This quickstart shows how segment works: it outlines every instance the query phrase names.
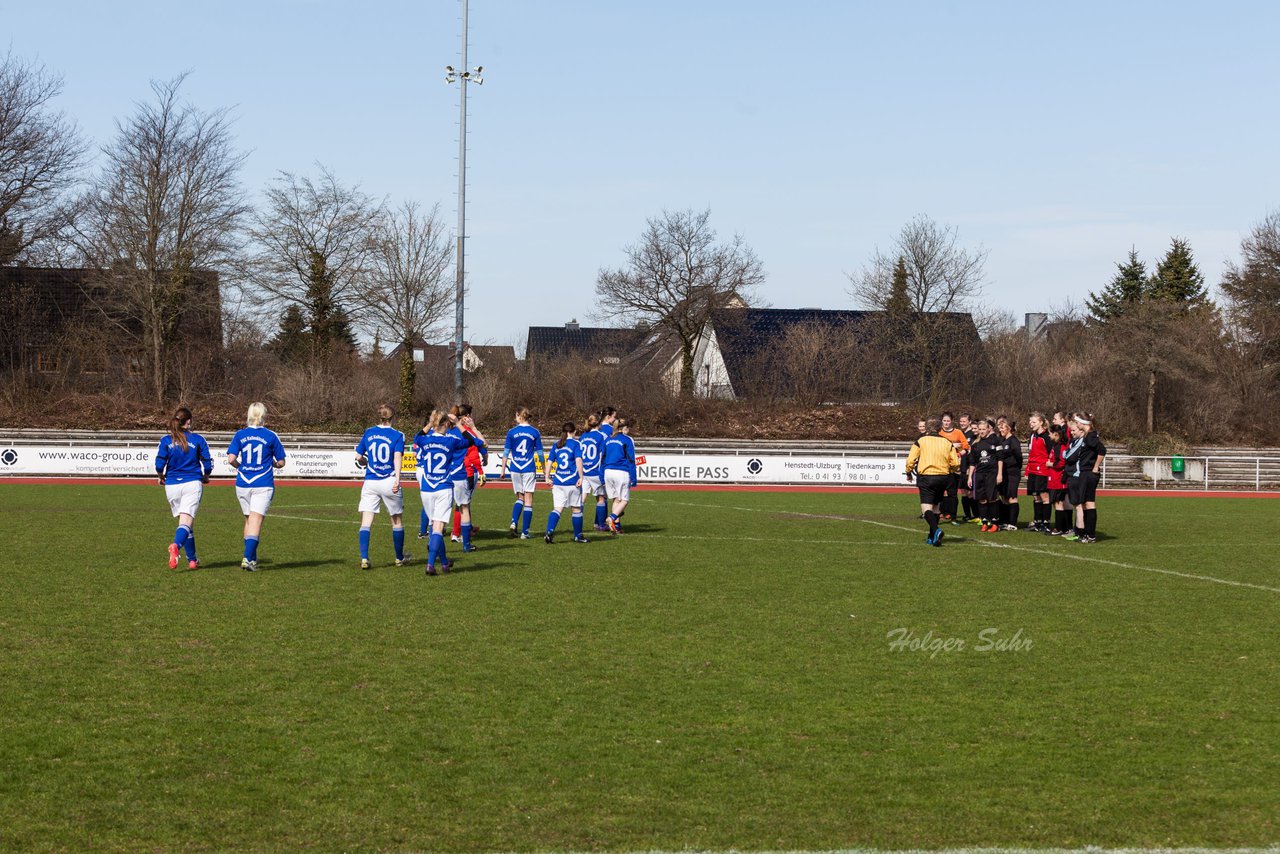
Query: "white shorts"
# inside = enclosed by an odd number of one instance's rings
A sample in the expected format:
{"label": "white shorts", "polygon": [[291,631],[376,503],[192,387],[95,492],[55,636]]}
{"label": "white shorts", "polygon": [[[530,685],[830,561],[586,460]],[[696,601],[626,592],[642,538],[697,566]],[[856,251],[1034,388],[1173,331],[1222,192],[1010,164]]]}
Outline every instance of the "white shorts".
{"label": "white shorts", "polygon": [[360,513],[369,512],[377,514],[381,506],[385,505],[389,514],[393,516],[403,514],[403,488],[392,493],[392,488],[397,484],[399,479],[398,474],[387,478],[378,480],[366,480],[362,487],[359,508]]}
{"label": "white shorts", "polygon": [[236,487],[236,493],[243,515],[255,513],[265,516],[271,505],[274,491],[274,487],[256,487],[248,488]]}
{"label": "white shorts", "polygon": [[630,477],[627,472],[615,470],[605,470],[605,486],[608,497],[617,500],[629,500],[630,484]]}
{"label": "white shorts", "polygon": [[174,517],[185,514],[195,518],[201,501],[203,485],[201,481],[197,480],[179,484],[166,484],[165,491],[167,499]]}
{"label": "white shorts", "polygon": [[576,486],[570,485],[553,485],[552,489],[553,493],[553,507],[560,508],[567,506],[573,508],[581,508],[583,503],[583,498],[582,489]]}
{"label": "white shorts", "polygon": [[583,476],[583,482],[582,491],[584,495],[600,496],[604,495],[603,485],[600,477],[590,476]]}
{"label": "white shorts", "polygon": [[512,472],[511,476],[514,493],[530,493],[534,492],[537,480],[537,476],[536,472],[519,473]]}
{"label": "white shorts", "polygon": [[420,494],[423,507],[431,523],[441,523],[450,524],[452,517],[454,492],[448,488],[435,491],[422,491]]}
{"label": "white shorts", "polygon": [[469,505],[472,499],[473,491],[468,485],[468,481],[464,480],[460,481],[452,481],[452,499],[454,504],[458,506]]}

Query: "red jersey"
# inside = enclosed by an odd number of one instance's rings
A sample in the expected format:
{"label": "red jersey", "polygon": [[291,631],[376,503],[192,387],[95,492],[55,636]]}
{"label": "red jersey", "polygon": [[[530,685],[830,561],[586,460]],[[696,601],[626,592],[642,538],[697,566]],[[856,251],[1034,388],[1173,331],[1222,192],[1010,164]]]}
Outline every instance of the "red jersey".
{"label": "red jersey", "polygon": [[1029,442],[1026,474],[1030,476],[1048,476],[1047,465],[1050,455],[1050,441],[1047,431],[1040,433],[1032,433]]}
{"label": "red jersey", "polygon": [[[469,477],[473,476],[483,470],[483,464],[481,455],[478,446],[472,445],[468,447],[464,460],[464,472]],[[462,427],[463,431],[475,437],[476,435],[475,431],[466,427]]]}
{"label": "red jersey", "polygon": [[1045,443],[1048,454],[1045,464],[1045,469],[1047,480],[1047,489],[1052,490],[1061,490],[1066,489],[1063,476],[1065,465],[1065,454],[1067,445],[1063,443],[1055,446],[1046,438]]}

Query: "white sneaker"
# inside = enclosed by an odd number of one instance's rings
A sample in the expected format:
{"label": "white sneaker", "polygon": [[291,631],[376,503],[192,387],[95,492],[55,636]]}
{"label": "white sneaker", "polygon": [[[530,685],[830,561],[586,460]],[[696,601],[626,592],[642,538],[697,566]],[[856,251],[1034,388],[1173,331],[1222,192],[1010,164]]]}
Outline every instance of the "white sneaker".
{"label": "white sneaker", "polygon": [[460,536],[454,535],[450,535],[450,541],[456,543],[460,543],[461,541]]}

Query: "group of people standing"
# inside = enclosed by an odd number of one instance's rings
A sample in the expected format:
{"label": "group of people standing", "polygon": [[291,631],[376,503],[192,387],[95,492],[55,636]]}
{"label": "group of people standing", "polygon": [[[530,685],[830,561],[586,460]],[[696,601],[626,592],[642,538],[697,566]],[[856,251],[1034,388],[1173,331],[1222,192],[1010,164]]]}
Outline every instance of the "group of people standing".
{"label": "group of people standing", "polygon": [[[544,540],[551,544],[562,513],[570,508],[575,543],[588,543],[582,529],[584,495],[595,497],[595,531],[622,534],[621,520],[637,477],[635,448],[627,422],[610,406],[588,416],[583,427],[566,421],[555,445],[548,454],[526,408],[520,407],[505,440],[502,457],[502,478],[510,474],[515,495],[510,536],[528,540],[538,469],[553,492],[553,510],[549,513]],[[444,527],[453,519],[453,538],[465,553],[474,551],[471,503],[474,490],[484,484],[484,468],[488,463],[488,443],[471,416],[471,406],[462,403],[447,410],[432,410],[408,450],[414,455],[422,505],[418,538],[428,540],[427,575],[446,573],[455,563],[448,558]],[[178,524],[168,549],[170,569],[176,569],[183,554],[190,569],[199,568],[193,523],[214,465],[207,441],[192,430],[193,413],[184,406],[176,411],[157,450],[155,469]],[[355,448],[357,465],[366,470],[358,508],[361,515],[359,541],[361,569],[371,569],[370,545],[373,520],[384,506],[390,517],[396,566],[408,565],[413,557],[405,551],[404,513],[401,474],[406,448],[405,435],[391,425],[396,413],[391,405],[378,407],[378,423],[364,432]],[[243,569],[256,572],[262,524],[274,496],[274,472],[285,465],[286,455],[278,435],[265,427],[266,406],[255,402],[248,408],[247,425],[233,436],[227,451],[229,464],[237,470],[236,493],[245,519]]]}
{"label": "group of people standing", "polygon": [[1090,413],[1057,411],[1051,419],[1036,411],[1028,417],[1029,436],[1025,452],[1014,421],[1007,416],[975,419],[963,412],[956,421],[950,412],[919,421],[920,436],[914,442],[906,461],[906,477],[917,482],[923,519],[929,523],[928,544],[939,546],[944,536],[940,523],[950,521],[954,526],[977,521],[984,533],[1019,530],[1019,489],[1025,469],[1027,495],[1031,496],[1034,519],[1024,530],[1088,544],[1096,542],[1096,494],[1106,449],[1099,437],[1095,420]]}

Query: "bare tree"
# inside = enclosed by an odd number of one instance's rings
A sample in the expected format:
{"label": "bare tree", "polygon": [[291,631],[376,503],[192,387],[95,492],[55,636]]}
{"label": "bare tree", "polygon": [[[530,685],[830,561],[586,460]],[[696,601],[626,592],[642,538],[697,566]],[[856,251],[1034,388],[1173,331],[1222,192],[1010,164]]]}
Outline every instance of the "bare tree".
{"label": "bare tree", "polygon": [[306,319],[315,361],[326,362],[334,344],[349,336],[347,314],[369,275],[376,247],[374,236],[382,215],[382,206],[356,187],[344,187],[328,169],[322,167],[318,181],[283,171],[266,192],[266,205],[256,213],[249,233],[256,247],[248,268],[248,279],[262,302],[300,306]]}
{"label": "bare tree", "polygon": [[51,110],[50,103],[62,90],[62,79],[48,73],[42,66],[24,63],[7,52],[0,60],[0,264],[40,258],[51,250],[50,241],[66,229],[75,206],[70,192],[78,182],[87,148],[75,126],[62,113]]}
{"label": "bare tree", "polygon": [[1242,261],[1228,265],[1220,286],[1227,298],[1230,319],[1242,338],[1253,347],[1265,366],[1274,371],[1280,361],[1280,210],[1272,211],[1241,243]]}
{"label": "bare tree", "polygon": [[682,395],[691,395],[694,387],[693,358],[697,340],[713,311],[739,299],[745,304],[764,277],[761,263],[739,235],[726,244],[716,244],[716,232],[709,225],[710,210],[701,211],[664,212],[661,217],[650,218],[640,242],[626,248],[627,267],[615,270],[601,269],[595,289],[599,299],[597,317],[643,325],[674,338],[680,343],[682,360],[680,387]]}
{"label": "bare tree", "polygon": [[167,82],[152,82],[154,102],[140,103],[134,116],[118,122],[116,140],[102,150],[105,162],[87,197],[79,241],[88,261],[100,270],[99,282],[106,296],[102,308],[123,335],[139,340],[156,403],[162,403],[170,382],[172,352],[182,333],[182,322],[211,339],[202,343],[219,348],[221,331],[217,272],[232,267],[241,248],[240,224],[248,209],[237,175],[246,155],[235,150],[227,110],[204,112],[178,98],[185,73]]}
{"label": "bare tree", "polygon": [[450,272],[453,252],[451,236],[439,217],[438,205],[423,213],[415,203],[407,202],[381,219],[374,234],[374,249],[370,261],[371,274],[356,281],[353,298],[361,310],[362,323],[379,340],[394,340],[401,346],[399,382],[401,412],[410,412],[417,377],[412,351],[417,343],[427,339],[441,326],[453,304],[453,278]]}
{"label": "bare tree", "polygon": [[959,244],[958,231],[952,226],[941,226],[922,214],[901,228],[888,252],[877,249],[866,268],[851,277],[850,295],[864,308],[884,313],[875,325],[878,348],[895,356],[900,375],[891,378],[890,389],[894,397],[923,401],[931,409],[949,394],[964,367],[972,363],[979,347],[972,313],[982,295],[986,249],[967,250]]}

